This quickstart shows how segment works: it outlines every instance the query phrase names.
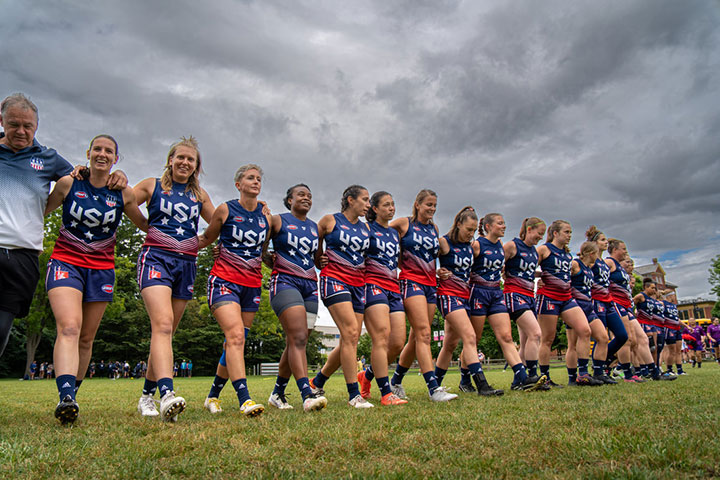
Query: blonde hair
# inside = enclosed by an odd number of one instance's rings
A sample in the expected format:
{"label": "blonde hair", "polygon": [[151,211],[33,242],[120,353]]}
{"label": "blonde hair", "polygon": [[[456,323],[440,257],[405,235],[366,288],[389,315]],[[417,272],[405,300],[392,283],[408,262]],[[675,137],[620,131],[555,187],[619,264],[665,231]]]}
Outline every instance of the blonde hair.
{"label": "blonde hair", "polygon": [[578,255],[581,259],[587,258],[588,255],[595,253],[599,253],[599,248],[596,242],[592,241],[585,241],[581,246]]}
{"label": "blonde hair", "polygon": [[240,167],[236,172],[234,178],[234,182],[239,182],[244,176],[246,172],[250,170],[254,170],[258,171],[261,177],[264,177],[264,173],[262,169],[259,165],[253,164],[247,164]]}
{"label": "blonde hair", "polygon": [[199,202],[202,201],[202,191],[199,182],[199,176],[202,171],[202,162],[197,140],[192,136],[187,137],[183,137],[177,142],[172,145],[168,153],[164,172],[161,177],[161,187],[163,191],[171,191],[173,182],[172,177],[171,161],[175,154],[177,149],[182,146],[194,149],[197,155],[197,164],[195,170],[188,180],[185,191],[191,191],[195,196]]}
{"label": "blonde hair", "polygon": [[545,222],[541,219],[537,217],[529,217],[524,219],[521,225],[521,229],[519,234],[519,238],[524,241],[528,230],[535,228],[540,225],[545,225]]}

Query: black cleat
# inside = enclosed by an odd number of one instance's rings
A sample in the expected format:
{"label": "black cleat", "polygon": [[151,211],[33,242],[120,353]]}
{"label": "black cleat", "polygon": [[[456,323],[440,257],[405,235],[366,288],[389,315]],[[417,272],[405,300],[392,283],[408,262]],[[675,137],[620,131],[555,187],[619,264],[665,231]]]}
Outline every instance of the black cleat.
{"label": "black cleat", "polygon": [[55,410],[55,417],[60,421],[62,425],[72,424],[77,419],[79,412],[79,407],[76,401],[70,395],[66,395],[58,404]]}
{"label": "black cleat", "polygon": [[545,383],[548,387],[555,388],[564,388],[564,386],[556,383],[550,379],[547,379],[546,383]]}
{"label": "black cleat", "polygon": [[619,383],[612,378],[604,374],[600,374],[602,375],[595,375],[594,377],[595,379],[600,381],[604,384],[608,384],[610,385]]}
{"label": "black cleat", "polygon": [[521,391],[525,391],[546,390],[542,387],[548,382],[546,375],[537,376],[527,377],[523,383],[513,384],[511,387],[512,390]]}
{"label": "black cleat", "polygon": [[476,393],[477,391],[475,387],[470,383],[471,384],[466,384],[460,383],[458,388],[461,392],[468,393]]}
{"label": "black cleat", "polygon": [[496,389],[489,385],[482,371],[471,376],[477,388],[478,395],[485,396],[500,396],[504,394],[504,391],[501,389]]}

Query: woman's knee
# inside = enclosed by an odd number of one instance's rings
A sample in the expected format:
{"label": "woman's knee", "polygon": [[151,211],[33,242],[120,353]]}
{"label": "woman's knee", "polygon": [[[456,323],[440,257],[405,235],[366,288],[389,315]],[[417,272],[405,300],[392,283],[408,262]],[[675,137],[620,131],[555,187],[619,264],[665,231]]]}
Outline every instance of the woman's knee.
{"label": "woman's knee", "polygon": [[76,325],[66,325],[58,328],[57,331],[58,337],[62,337],[66,339],[73,338],[79,338],[80,334],[80,328]]}
{"label": "woman's knee", "polygon": [[229,330],[225,332],[226,342],[226,347],[244,348],[245,342],[245,337],[244,328],[241,324],[241,328],[234,328]]}

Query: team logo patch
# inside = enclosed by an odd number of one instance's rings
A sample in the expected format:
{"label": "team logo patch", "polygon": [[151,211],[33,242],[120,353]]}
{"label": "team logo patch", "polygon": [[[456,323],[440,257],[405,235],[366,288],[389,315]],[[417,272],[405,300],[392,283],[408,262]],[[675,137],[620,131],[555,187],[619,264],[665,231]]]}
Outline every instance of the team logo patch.
{"label": "team logo patch", "polygon": [[526,304],[525,300],[521,298],[517,298],[517,302],[519,305],[523,305]]}
{"label": "team logo patch", "polygon": [[383,233],[381,232],[375,232],[375,235],[379,237],[382,237],[383,235]]}
{"label": "team logo patch", "polygon": [[371,292],[373,296],[377,296],[381,294],[381,293],[380,289],[374,286],[371,286]]}
{"label": "team logo patch", "polygon": [[479,310],[483,308],[483,306],[481,302],[479,300],[475,299],[474,302],[474,308],[475,310]]}
{"label": "team logo patch", "polygon": [[295,225],[288,225],[287,229],[288,228],[290,230],[297,230],[298,227]]}
{"label": "team logo patch", "polygon": [[527,255],[527,253],[523,252],[522,252],[519,254],[523,257],[526,257]]}
{"label": "team logo patch", "polygon": [[105,201],[106,205],[109,207],[114,208],[117,204],[117,199],[114,197],[107,197]]}
{"label": "team logo patch", "polygon": [[312,229],[310,230],[312,235],[314,236],[318,236],[317,232],[314,228],[310,228]]}
{"label": "team logo patch", "polygon": [[161,194],[170,196],[174,192],[170,191],[164,191],[164,189],[161,193]]}
{"label": "team logo patch", "polygon": [[341,285],[337,284],[333,284],[333,291],[335,292],[339,292],[344,290],[344,287]]}
{"label": "team logo patch", "polygon": [[491,250],[487,250],[483,252],[485,255],[492,255],[494,252]]}
{"label": "team logo patch", "polygon": [[158,279],[162,278],[162,272],[158,270],[151,266],[148,272],[148,279]]}
{"label": "team logo patch", "polygon": [[461,249],[457,248],[454,248],[454,252],[458,253],[462,250]]}
{"label": "team logo patch", "polygon": [[555,310],[555,305],[551,303],[548,303],[547,305],[547,309],[553,311],[551,310]]}
{"label": "team logo patch", "polygon": [[266,224],[265,220],[261,218],[258,222],[259,226],[264,229],[265,227],[266,229]]}
{"label": "team logo patch", "polygon": [[197,198],[193,193],[189,193],[188,196],[192,202],[197,202]]}
{"label": "team logo patch", "polygon": [[239,223],[243,223],[245,221],[244,217],[240,216],[235,216],[234,219],[235,222]]}
{"label": "team logo patch", "polygon": [[421,290],[417,285],[413,284],[412,283],[412,287],[413,291],[419,291]]}
{"label": "team logo patch", "polygon": [[104,284],[106,285],[102,285],[101,290],[104,292],[109,294],[113,293],[114,289],[113,285],[109,284]]}
{"label": "team logo patch", "polygon": [[256,296],[253,298],[253,302],[256,304],[260,304],[261,298],[260,296]]}
{"label": "team logo patch", "polygon": [[229,295],[232,293],[226,286],[222,285],[220,287],[220,295],[222,296]]}
{"label": "team logo patch", "polygon": [[194,291],[194,287],[193,285],[189,285],[187,288],[190,293],[193,293]]}
{"label": "team logo patch", "polygon": [[77,191],[76,193],[75,191],[75,196],[81,199],[86,199],[88,196],[86,192],[82,191]]}
{"label": "team logo patch", "polygon": [[69,272],[61,269],[57,267],[54,271],[54,280],[56,281],[66,279],[70,278],[69,277]]}
{"label": "team logo patch", "polygon": [[348,226],[344,225],[340,225],[340,229],[341,228],[345,230],[350,230],[350,228]]}
{"label": "team logo patch", "polygon": [[421,229],[417,226],[413,226],[413,229],[416,231],[420,231]]}
{"label": "team logo patch", "polygon": [[30,166],[34,169],[38,171],[40,171],[44,169],[44,164],[42,160],[36,157],[32,157],[30,160]]}
{"label": "team logo patch", "polygon": [[364,236],[368,237],[369,236],[367,232],[364,230],[361,231],[361,232]]}

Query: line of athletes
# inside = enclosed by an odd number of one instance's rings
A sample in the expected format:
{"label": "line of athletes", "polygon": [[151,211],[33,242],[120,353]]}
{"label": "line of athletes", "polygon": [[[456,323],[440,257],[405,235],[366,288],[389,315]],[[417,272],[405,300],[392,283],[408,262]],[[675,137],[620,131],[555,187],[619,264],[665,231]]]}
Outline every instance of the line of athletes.
{"label": "line of athletes", "polygon": [[[395,207],[391,194],[378,191],[371,196],[365,188],[354,184],[343,192],[340,212],[324,216],[317,224],[307,217],[313,203],[310,188],[302,183],[289,188],[283,202],[290,212],[272,216],[264,202],[259,201],[263,173],[259,165],[244,165],[233,177],[240,196],[215,207],[198,180],[203,167],[197,143],[191,136],[171,145],[161,178],[148,178],[119,192],[106,188],[108,176],[119,155],[118,143],[109,135],[97,135],[87,150],[89,166],[80,176],[60,178],[49,197],[46,214],[63,205],[62,226],[47,270],[46,287],[57,325],[54,359],[60,400],[54,414],[64,424],[74,423],[80,410],[75,398],[91,358],[93,340],[107,305],[113,298],[115,232],[123,212],[147,235],[137,263],[137,281],[152,325],[147,375],[137,409],[144,416],[158,416],[175,422],[187,403],[174,392],[172,338],[194,289],[197,251],[219,240],[219,251],[208,280],[207,295],[211,310],[224,332],[225,346],[205,408],[214,413],[222,411],[218,398],[228,379],[233,384],[243,415],[258,416],[265,408],[251,399],[245,375],[244,342],[260,302],[262,260],[273,268],[269,298],[287,336],[270,404],[281,409],[291,408],[284,391],[292,375],[301,393],[305,412],[325,408],[324,383],[342,365],[351,407],[369,408],[370,381],[376,379],[383,406],[408,403],[401,381],[416,358],[432,401],[445,402],[458,397],[440,386],[458,342],[463,340],[461,391],[500,396],[504,392],[489,385],[483,373],[476,346],[487,318],[514,373],[511,389],[529,391],[557,386],[550,378],[549,358],[559,316],[568,327],[568,368],[571,384],[588,385],[614,383],[605,370],[616,356],[628,382],[642,381],[631,369],[631,355],[656,378],[661,378],[642,327],[633,316],[625,245],[591,228],[576,260],[567,252],[572,232],[569,222],[557,220],[548,227],[539,218],[524,219],[518,239],[502,244],[506,226],[501,214],[487,214],[480,220],[472,207],[465,207],[455,216],[451,230],[442,237],[433,221],[438,196],[430,190],[419,191],[410,217],[394,219]],[[319,294],[340,331],[340,342],[313,379],[308,378],[305,346],[319,309],[316,267],[321,268]],[[357,345],[363,321],[372,337],[371,367],[356,375]],[[445,319],[445,340],[435,365],[430,352],[431,324],[437,305]],[[638,303],[641,323],[664,326],[654,317],[655,305],[649,298]],[[517,323],[521,340],[519,352],[512,340],[510,319]],[[540,288],[533,293],[537,265],[543,270]],[[594,341],[592,376],[588,373],[591,335]],[[206,230],[198,235],[199,216],[208,222]],[[392,380],[387,367],[400,355]],[[547,243],[535,248],[547,231]],[[412,327],[406,341],[406,317]],[[148,218],[137,207],[146,203]],[[600,257],[606,248],[610,255],[604,262]],[[159,391],[159,412],[153,396]],[[274,252],[266,253],[271,239]]]}

